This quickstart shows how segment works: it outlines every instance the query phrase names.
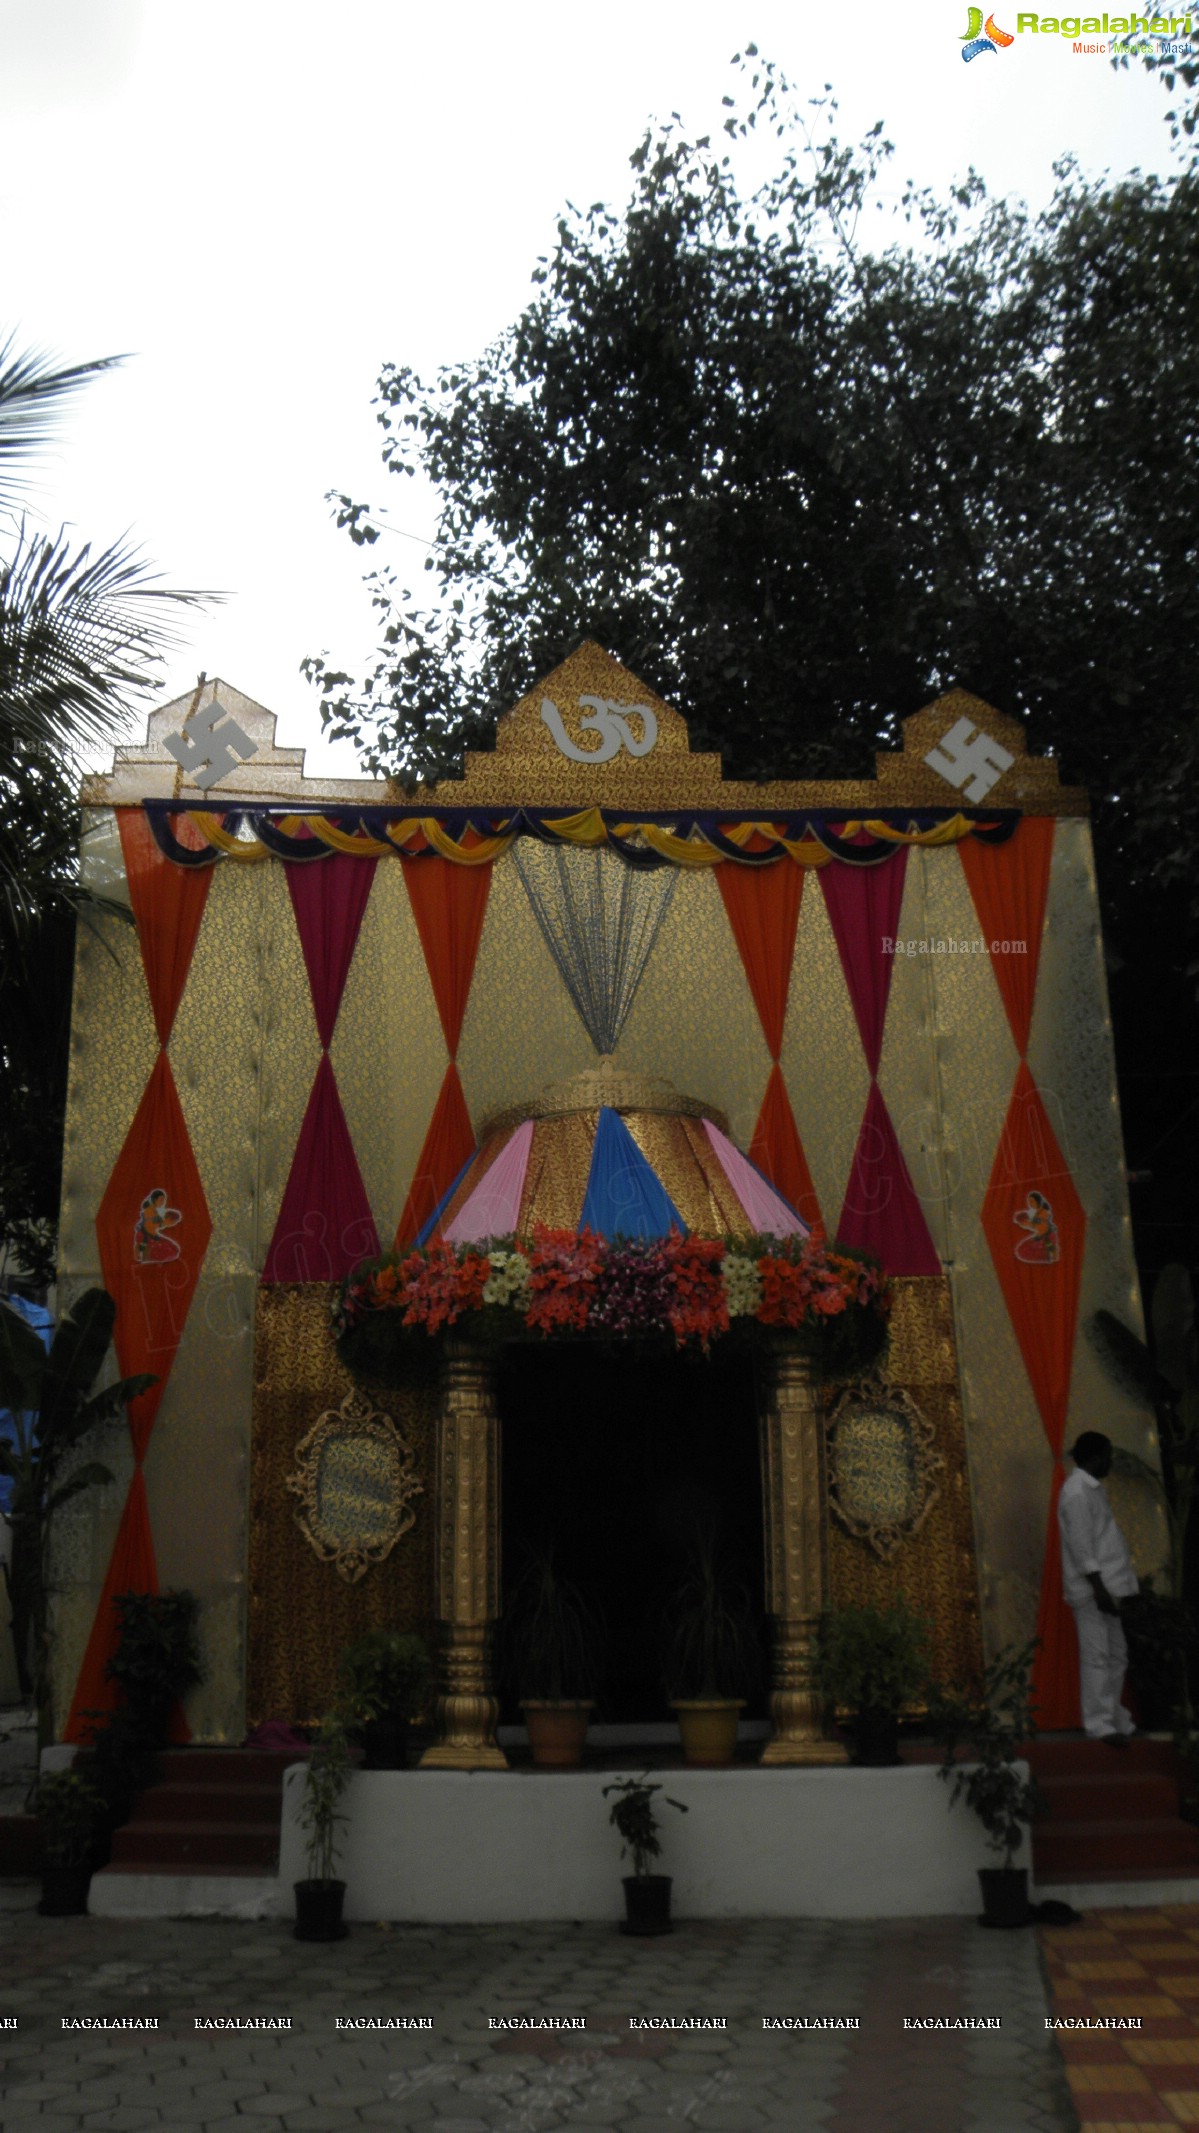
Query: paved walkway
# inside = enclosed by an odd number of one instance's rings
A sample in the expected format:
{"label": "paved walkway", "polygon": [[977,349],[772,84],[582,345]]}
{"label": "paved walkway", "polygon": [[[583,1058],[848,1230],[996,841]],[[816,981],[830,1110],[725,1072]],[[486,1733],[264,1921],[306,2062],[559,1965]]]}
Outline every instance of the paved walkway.
{"label": "paved walkway", "polygon": [[[756,2133],[756,2128],[882,2133],[1070,2133],[1076,2125],[1061,2061],[1045,2028],[1045,1988],[1034,1934],[982,1932],[972,1921],[683,1923],[668,1940],[632,1942],[605,1925],[356,1929],[332,1948],[297,1943],[283,1924],[38,1919],[30,1883],[0,1887],[0,2019],[16,2017],[19,2028],[0,2034],[4,2133],[338,2133],[346,2127],[428,2128],[430,2133],[555,2133],[555,2129],[619,2128],[621,2133]],[[859,2017],[860,2030],[765,2030],[762,2018]],[[491,2017],[584,2017],[585,2030],[490,2029]],[[63,2029],[63,2018],[157,2018],[157,2030]],[[431,2019],[432,2029],[337,2029],[338,2017]],[[725,2029],[631,2029],[629,2017],[723,2019]],[[200,2030],[196,2020],[290,2018],[291,2030]],[[999,2030],[903,2029],[904,2019],[950,2020],[999,2017]]]}
{"label": "paved walkway", "polygon": [[[1076,2026],[1058,2033],[1078,2116],[1086,2133],[1178,2133],[1179,2126],[1199,2126],[1199,1905],[1089,1913],[1081,1927],[1044,1933],[1055,2016]],[[1113,2020],[1139,2022],[1137,2030],[1081,2026]]]}

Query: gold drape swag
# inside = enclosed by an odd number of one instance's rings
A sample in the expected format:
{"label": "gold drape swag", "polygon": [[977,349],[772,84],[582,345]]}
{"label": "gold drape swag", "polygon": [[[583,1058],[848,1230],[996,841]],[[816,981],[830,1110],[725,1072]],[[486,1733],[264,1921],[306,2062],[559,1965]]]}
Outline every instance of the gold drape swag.
{"label": "gold drape swag", "polygon": [[[387,825],[384,838],[342,830],[325,814],[297,813],[278,817],[277,828],[292,837],[305,832],[334,852],[368,859],[409,854],[420,841],[453,864],[485,866],[506,853],[515,836],[502,828],[491,836],[474,834],[470,843],[453,838],[437,816],[417,817]],[[679,867],[698,869],[722,865],[731,856],[712,845],[698,829],[686,839],[660,825],[642,822],[606,824],[598,807],[546,820],[545,827],[557,841],[588,850],[606,845],[610,835],[623,841],[639,836],[645,847]],[[745,850],[758,839],[757,853],[770,846],[803,868],[820,868],[830,863],[835,855],[816,837],[788,839],[772,821],[747,820],[722,826],[722,837]],[[933,848],[953,845],[972,835],[975,823],[960,813],[925,829],[904,829],[879,818],[846,819],[839,833],[844,840],[862,831],[888,844]],[[243,837],[227,829],[218,814],[194,809],[188,819],[214,851],[241,864],[257,864],[273,856],[259,837]]]}

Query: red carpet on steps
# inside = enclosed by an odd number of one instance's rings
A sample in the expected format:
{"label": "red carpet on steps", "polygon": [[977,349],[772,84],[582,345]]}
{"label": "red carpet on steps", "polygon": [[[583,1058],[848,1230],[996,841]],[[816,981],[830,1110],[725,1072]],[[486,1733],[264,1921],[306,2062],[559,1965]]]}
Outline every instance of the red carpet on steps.
{"label": "red carpet on steps", "polygon": [[114,1835],[110,1865],[117,1872],[157,1871],[181,1874],[272,1873],[277,1865],[283,1772],[296,1757],[253,1750],[197,1749],[170,1750],[159,1757],[156,1782],[139,1798],[130,1821]]}
{"label": "red carpet on steps", "polygon": [[1046,1800],[1046,1814],[1032,1825],[1034,1877],[1038,1886],[1066,1882],[1199,1877],[1199,1827],[1181,1819],[1179,1811],[1183,1769],[1172,1741],[1134,1739],[1123,1749],[1080,1738],[1044,1738],[1031,1745],[1028,1757]]}

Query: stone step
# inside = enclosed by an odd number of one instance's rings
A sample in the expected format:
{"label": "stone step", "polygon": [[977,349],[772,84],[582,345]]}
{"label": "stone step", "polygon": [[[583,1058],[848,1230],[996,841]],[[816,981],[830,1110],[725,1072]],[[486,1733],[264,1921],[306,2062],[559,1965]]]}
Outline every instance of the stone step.
{"label": "stone step", "polygon": [[[1065,1823],[1096,1820],[1139,1821],[1178,1817],[1179,1791],[1177,1780],[1167,1772],[1153,1770],[1131,1771],[1127,1774],[1106,1770],[1098,1773],[1046,1775],[1037,1778],[1046,1806],[1046,1821]],[[1110,1760],[1120,1751],[1111,1751]]]}
{"label": "stone step", "polygon": [[1078,1879],[1107,1879],[1115,1869],[1134,1869],[1149,1873],[1167,1867],[1199,1872],[1199,1830],[1175,1817],[1150,1818],[1135,1824],[1120,1820],[1105,1819],[1059,1824],[1034,1824],[1033,1845],[1035,1875],[1038,1880],[1048,1875]]}
{"label": "stone step", "polygon": [[184,1870],[232,1867],[271,1867],[278,1853],[278,1827],[269,1828],[260,1823],[244,1824],[208,1821],[152,1821],[139,1816],[114,1834],[110,1864],[119,1868],[169,1866]]}
{"label": "stone step", "polygon": [[268,1784],[200,1784],[192,1780],[155,1784],[142,1795],[135,1811],[134,1821],[140,1823],[144,1818],[157,1823],[168,1821],[262,1824],[277,1832],[279,1822],[281,1794],[279,1786]]}

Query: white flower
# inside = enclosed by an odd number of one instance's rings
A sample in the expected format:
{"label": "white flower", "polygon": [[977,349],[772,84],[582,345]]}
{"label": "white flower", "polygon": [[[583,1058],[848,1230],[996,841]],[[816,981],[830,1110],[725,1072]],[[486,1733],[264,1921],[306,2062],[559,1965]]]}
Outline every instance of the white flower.
{"label": "white flower", "polygon": [[757,1263],[746,1255],[732,1252],[725,1255],[722,1268],[729,1319],[741,1316],[755,1316],[762,1299],[762,1285]]}
{"label": "white flower", "polygon": [[491,1251],[489,1255],[489,1275],[483,1289],[483,1304],[507,1306],[523,1312],[528,1308],[529,1298],[530,1265],[524,1254],[517,1252]]}

